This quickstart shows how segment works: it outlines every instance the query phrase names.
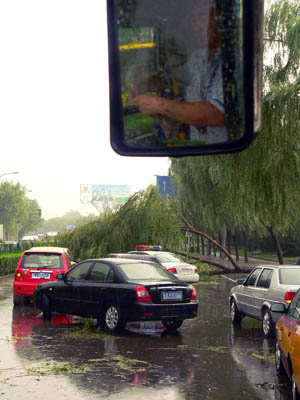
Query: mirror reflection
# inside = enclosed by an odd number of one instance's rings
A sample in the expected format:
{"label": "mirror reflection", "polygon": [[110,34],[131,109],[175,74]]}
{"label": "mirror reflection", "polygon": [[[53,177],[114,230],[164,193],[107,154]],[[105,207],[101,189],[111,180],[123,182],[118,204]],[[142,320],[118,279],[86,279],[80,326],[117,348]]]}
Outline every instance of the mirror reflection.
{"label": "mirror reflection", "polygon": [[240,139],[244,130],[244,120],[241,29],[242,25],[241,1],[199,0],[148,1],[144,0],[118,0],[118,32],[124,131],[124,142],[127,146],[136,147],[199,146],[231,142]]}

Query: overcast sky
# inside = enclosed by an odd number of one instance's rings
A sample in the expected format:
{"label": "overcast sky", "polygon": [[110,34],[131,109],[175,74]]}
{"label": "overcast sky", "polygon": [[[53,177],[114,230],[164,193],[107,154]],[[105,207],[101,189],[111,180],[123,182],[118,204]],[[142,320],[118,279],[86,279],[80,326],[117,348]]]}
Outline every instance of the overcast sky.
{"label": "overcast sky", "polygon": [[97,211],[91,206],[80,204],[80,183],[100,184],[131,185],[133,192],[156,182],[155,175],[167,175],[169,163],[167,158],[142,158],[122,157],[114,153],[109,144],[109,116],[106,11],[105,0],[0,0],[0,132],[1,136],[0,153],[0,175],[8,172],[19,171],[19,175],[11,175],[0,178],[15,182],[19,182],[29,190],[28,197],[39,201],[44,219],[59,216],[70,210],[78,210],[83,214]]}

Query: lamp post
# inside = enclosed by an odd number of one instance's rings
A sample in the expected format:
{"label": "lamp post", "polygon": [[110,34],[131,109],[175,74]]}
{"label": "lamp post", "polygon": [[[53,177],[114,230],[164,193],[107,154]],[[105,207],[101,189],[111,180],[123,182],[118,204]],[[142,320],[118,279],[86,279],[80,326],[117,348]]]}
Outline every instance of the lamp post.
{"label": "lamp post", "polygon": [[8,175],[15,174],[19,174],[19,172],[15,171],[17,172],[11,172],[5,173],[1,175],[0,176],[0,180],[3,176]]}

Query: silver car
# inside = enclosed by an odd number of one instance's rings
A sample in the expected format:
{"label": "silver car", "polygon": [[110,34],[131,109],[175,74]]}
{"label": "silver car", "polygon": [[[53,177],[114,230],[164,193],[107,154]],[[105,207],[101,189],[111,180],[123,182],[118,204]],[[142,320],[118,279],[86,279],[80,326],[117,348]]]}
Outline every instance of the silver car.
{"label": "silver car", "polygon": [[231,289],[229,301],[230,303],[230,313],[232,323],[240,323],[243,317],[246,316],[262,320],[262,326],[265,337],[272,337],[274,334],[274,323],[279,319],[280,314],[273,313],[270,309],[273,303],[282,302],[288,306],[292,299],[295,293],[300,287],[300,266],[295,266],[283,265],[279,266],[269,265],[263,265],[255,268],[248,276],[245,280],[237,280],[235,286]]}
{"label": "silver car", "polygon": [[152,260],[156,262],[167,269],[175,275],[179,279],[187,283],[197,283],[199,280],[199,275],[197,271],[197,267],[191,264],[187,263],[183,261],[176,255],[170,252],[158,251],[141,251],[131,251],[127,254],[144,255],[151,256]]}

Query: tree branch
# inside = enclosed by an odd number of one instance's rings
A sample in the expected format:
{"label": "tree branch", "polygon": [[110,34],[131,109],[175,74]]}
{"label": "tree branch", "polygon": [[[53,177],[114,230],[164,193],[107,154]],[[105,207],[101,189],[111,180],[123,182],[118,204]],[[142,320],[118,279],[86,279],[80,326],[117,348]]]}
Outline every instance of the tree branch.
{"label": "tree branch", "polygon": [[[187,226],[185,227],[180,228],[185,231],[189,231],[201,236],[205,238],[211,242],[214,245],[219,248],[219,250],[225,254],[231,263],[234,268],[234,272],[241,272],[241,267],[237,264],[236,263],[230,253],[222,246],[208,235],[203,232],[197,231],[187,220],[180,212],[180,215],[181,219],[185,222]],[[215,265],[222,269],[226,268],[226,266],[225,266],[220,263],[221,264]]]}

